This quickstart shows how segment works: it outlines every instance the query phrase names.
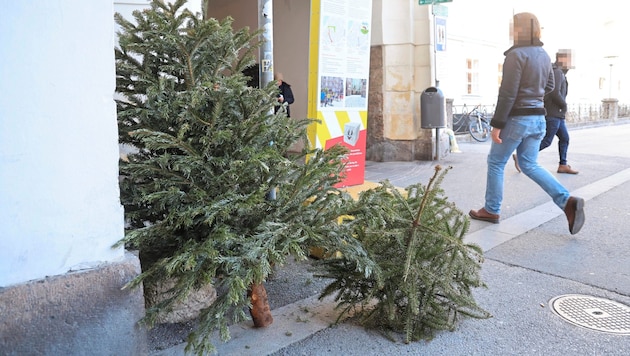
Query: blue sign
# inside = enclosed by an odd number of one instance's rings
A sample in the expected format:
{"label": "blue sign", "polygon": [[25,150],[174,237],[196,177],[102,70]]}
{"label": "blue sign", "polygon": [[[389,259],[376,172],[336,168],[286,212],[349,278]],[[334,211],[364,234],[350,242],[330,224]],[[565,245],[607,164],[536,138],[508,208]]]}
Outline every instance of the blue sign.
{"label": "blue sign", "polygon": [[446,18],[440,17],[435,17],[435,45],[436,51],[446,51]]}

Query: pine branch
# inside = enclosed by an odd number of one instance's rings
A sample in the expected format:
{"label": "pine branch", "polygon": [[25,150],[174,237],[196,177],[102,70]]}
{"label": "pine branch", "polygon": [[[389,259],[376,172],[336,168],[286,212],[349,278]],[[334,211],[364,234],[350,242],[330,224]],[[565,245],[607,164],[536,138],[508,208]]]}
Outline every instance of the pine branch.
{"label": "pine branch", "polygon": [[[356,206],[351,197],[335,188],[340,181],[347,149],[338,146],[325,151],[307,148],[298,154],[289,154],[289,148],[300,140],[306,140],[306,129],[312,120],[287,118],[283,113],[272,114],[278,88],[272,83],[263,88],[249,88],[243,70],[254,63],[258,32],[232,29],[232,19],[206,19],[182,9],[184,0],[173,3],[153,2],[150,10],[133,12],[134,22],[128,21],[116,13],[115,18],[121,28],[116,56],[117,77],[116,86],[120,141],[134,146],[137,150],[120,163],[120,188],[127,224],[125,238],[118,243],[140,251],[142,273],[126,286],[130,288],[171,280],[176,281],[165,300],[147,309],[145,323],[149,325],[192,292],[211,283],[218,292],[217,300],[201,312],[199,326],[189,337],[189,349],[201,354],[213,349],[209,336],[217,330],[225,341],[229,338],[228,324],[246,319],[243,309],[249,307],[247,291],[252,284],[266,281],[273,264],[281,266],[289,255],[304,259],[313,245],[329,251],[344,250],[358,258],[357,266],[364,273],[371,273],[375,268],[349,225],[339,223]],[[267,194],[272,187],[279,189],[276,200],[267,200]]]}
{"label": "pine branch", "polygon": [[442,170],[439,166],[427,186],[417,184],[406,188],[407,193],[404,197],[386,181],[382,186],[363,192],[360,196],[353,214],[353,219],[346,223],[352,226],[355,238],[361,242],[375,266],[369,273],[363,273],[362,266],[356,263],[360,258],[349,251],[341,250],[343,258],[324,262],[326,276],[335,279],[324,291],[320,297],[334,295],[342,314],[358,308],[358,315],[364,325],[402,333],[406,343],[428,337],[438,330],[452,330],[461,316],[484,318],[491,316],[477,305],[471,293],[472,289],[485,286],[479,277],[481,251],[477,246],[464,244],[462,240],[469,226],[469,218],[444,197],[440,185],[448,169]]}

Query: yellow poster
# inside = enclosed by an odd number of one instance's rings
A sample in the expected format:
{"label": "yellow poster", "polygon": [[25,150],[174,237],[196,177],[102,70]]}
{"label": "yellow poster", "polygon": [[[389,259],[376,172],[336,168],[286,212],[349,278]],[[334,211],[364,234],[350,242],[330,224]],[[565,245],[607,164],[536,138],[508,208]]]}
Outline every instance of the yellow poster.
{"label": "yellow poster", "polygon": [[318,148],[327,149],[337,144],[345,146],[349,151],[347,158],[345,176],[341,186],[357,185],[364,183],[366,141],[367,137],[367,98],[369,81],[371,22],[372,0],[359,1],[343,0],[311,0],[311,7],[308,104],[308,115],[321,121],[309,127],[309,140]]}

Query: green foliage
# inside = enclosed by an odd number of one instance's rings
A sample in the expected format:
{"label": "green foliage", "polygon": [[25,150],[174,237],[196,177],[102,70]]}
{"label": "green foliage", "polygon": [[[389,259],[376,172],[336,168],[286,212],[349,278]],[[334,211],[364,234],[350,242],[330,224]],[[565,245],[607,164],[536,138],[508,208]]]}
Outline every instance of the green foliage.
{"label": "green foliage", "polygon": [[[342,251],[343,258],[325,261],[330,276],[336,279],[322,295],[336,294],[344,313],[361,306],[365,323],[407,333],[407,340],[416,340],[437,329],[451,329],[459,315],[488,316],[473,301],[470,288],[482,286],[478,274],[482,253],[477,247],[463,244],[462,238],[468,227],[468,218],[447,201],[438,186],[446,171],[432,179],[427,188],[419,184],[408,187],[406,198],[385,181],[382,187],[362,193],[358,202],[336,188],[341,179],[347,149],[337,146],[325,151],[307,148],[299,153],[288,152],[298,140],[306,140],[306,127],[312,122],[287,118],[284,112],[273,113],[278,88],[272,83],[260,89],[248,86],[243,70],[253,64],[259,33],[232,29],[232,20],[205,19],[183,8],[185,0],[168,4],[155,0],[149,10],[133,12],[133,21],[114,15],[121,28],[116,56],[119,141],[138,149],[120,162],[120,187],[127,223],[125,238],[118,243],[140,251],[142,271],[127,287],[176,280],[168,299],[148,309],[144,322],[151,326],[159,314],[169,311],[173,305],[204,285],[213,284],[218,294],[216,301],[201,313],[197,329],[190,335],[187,350],[201,355],[215,350],[210,338],[217,330],[224,341],[230,339],[228,325],[248,318],[244,311],[250,303],[246,293],[250,285],[266,281],[273,265],[282,266],[288,257],[305,258],[313,245],[329,252]],[[272,190],[277,193],[273,200],[269,195]]]}
{"label": "green foliage", "polygon": [[469,218],[447,200],[439,186],[449,169],[443,170],[438,166],[434,175],[426,187],[420,184],[410,185],[403,194],[386,181],[379,187],[362,193],[352,214],[354,219],[347,223],[377,266],[370,272],[355,263],[354,252],[341,249],[344,258],[325,260],[326,276],[335,279],[321,294],[320,299],[333,294],[342,311],[341,316],[355,312],[361,322],[366,326],[404,334],[405,342],[431,338],[435,330],[453,330],[460,315],[486,319],[490,315],[479,307],[471,294],[472,288],[484,286],[479,276],[483,253],[478,246],[463,243],[463,238],[469,227]]}
{"label": "green foliage", "polygon": [[[119,141],[138,149],[120,162],[121,198],[128,224],[124,240],[119,243],[140,251],[143,272],[128,287],[174,279],[177,283],[170,291],[170,298],[148,310],[144,322],[151,326],[159,314],[170,310],[173,305],[204,285],[213,284],[217,290],[218,299],[201,314],[198,328],[189,336],[188,350],[203,354],[215,349],[210,340],[213,332],[218,330],[223,340],[229,339],[228,325],[248,318],[243,309],[249,306],[247,290],[250,285],[265,281],[274,265],[281,266],[289,255],[304,259],[313,245],[336,252],[342,245],[361,256],[362,248],[347,226],[337,223],[351,205],[352,198],[334,187],[340,180],[346,149],[338,147],[327,150],[308,150],[295,154],[289,153],[289,147],[305,137],[309,121],[290,119],[282,112],[273,114],[278,87],[273,83],[261,89],[249,87],[242,70],[254,63],[254,50],[258,48],[257,32],[251,33],[246,29],[233,31],[230,18],[221,21],[205,19],[182,8],[184,0],[170,4],[153,1],[151,9],[134,12],[132,22],[116,14],[115,19],[121,27],[116,55]],[[368,271],[370,261],[364,254],[356,262]],[[269,191],[277,189],[276,199],[268,199]]]}

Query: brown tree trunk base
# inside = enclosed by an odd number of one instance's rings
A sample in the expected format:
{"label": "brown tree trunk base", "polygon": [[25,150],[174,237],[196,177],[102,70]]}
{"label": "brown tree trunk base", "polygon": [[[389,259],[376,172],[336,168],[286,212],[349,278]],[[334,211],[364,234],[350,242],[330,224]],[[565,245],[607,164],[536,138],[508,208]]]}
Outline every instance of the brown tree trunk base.
{"label": "brown tree trunk base", "polygon": [[250,298],[252,307],[250,309],[250,313],[255,327],[265,327],[270,325],[273,323],[273,319],[268,301],[266,290],[263,284],[252,284],[248,293],[248,297]]}

